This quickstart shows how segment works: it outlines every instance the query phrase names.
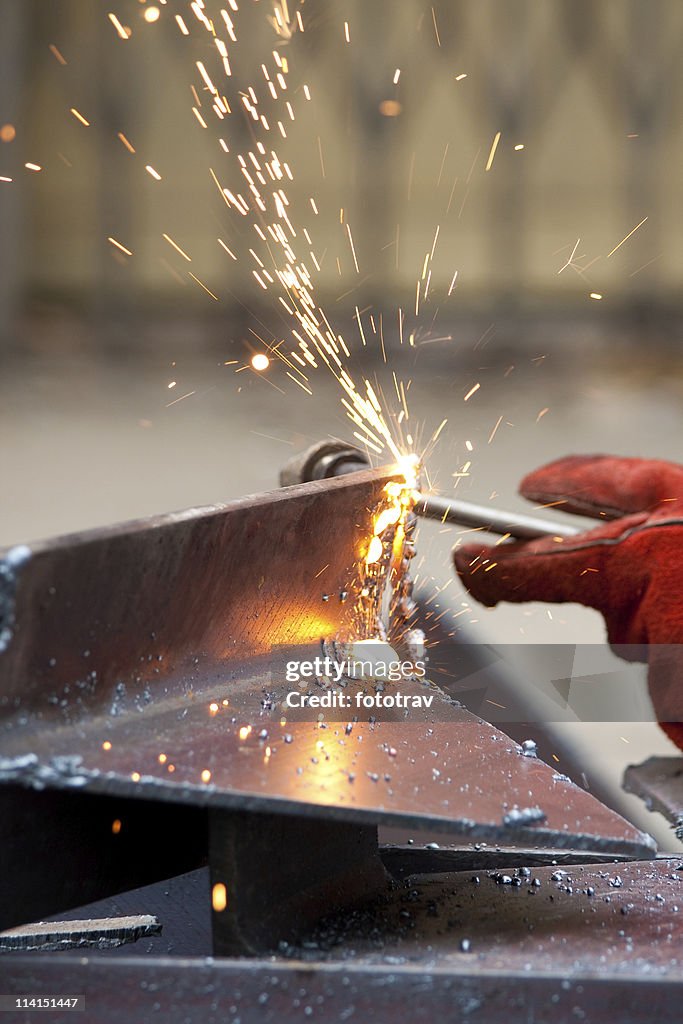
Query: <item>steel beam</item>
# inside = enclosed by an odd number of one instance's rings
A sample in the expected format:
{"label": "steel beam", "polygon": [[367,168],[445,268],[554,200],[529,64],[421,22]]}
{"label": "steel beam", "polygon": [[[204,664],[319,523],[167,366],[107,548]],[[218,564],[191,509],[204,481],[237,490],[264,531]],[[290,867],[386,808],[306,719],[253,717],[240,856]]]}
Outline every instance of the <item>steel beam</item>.
{"label": "steel beam", "polygon": [[[197,813],[207,807],[212,817],[211,868],[233,896],[236,918],[217,942],[220,949],[270,949],[286,920],[276,918],[261,932],[247,925],[257,887],[264,882],[258,846],[272,851],[271,894],[279,892],[296,859],[309,864],[297,835],[308,835],[310,848],[338,846],[344,857],[323,856],[324,877],[307,868],[312,889],[347,891],[349,903],[383,884],[373,832],[381,824],[448,833],[462,843],[488,842],[510,847],[592,852],[598,856],[649,857],[654,851],[653,841],[537,758],[524,756],[516,742],[469,713],[431,683],[401,682],[403,694],[432,696],[431,708],[407,715],[402,711],[331,715],[323,722],[287,710],[284,666],[288,657],[320,653],[320,643],[352,629],[353,582],[390,469],[307,484],[209,509],[196,509],[6,552],[0,563],[0,605],[4,612],[0,658],[0,781],[9,787],[66,792],[74,799],[119,799],[123,827],[141,802],[156,804],[161,820],[172,825],[175,808]],[[16,858],[16,894],[26,890],[50,860],[33,837],[40,819],[24,830],[22,852]],[[72,857],[60,857],[52,890],[73,895]],[[143,861],[164,863],[168,824],[144,848]],[[107,894],[104,887],[45,911],[55,912]],[[358,885],[339,886],[344,861],[357,867]],[[374,686],[350,681],[345,691],[351,697]],[[258,815],[262,826],[256,835],[244,815]],[[111,843],[111,806],[102,805]],[[24,907],[21,918],[5,921],[7,927],[31,919]],[[130,878],[130,885],[141,885],[158,875]],[[193,868],[196,849],[177,869]],[[59,836],[59,824],[52,819],[49,835]],[[309,684],[319,694],[319,679]]]}

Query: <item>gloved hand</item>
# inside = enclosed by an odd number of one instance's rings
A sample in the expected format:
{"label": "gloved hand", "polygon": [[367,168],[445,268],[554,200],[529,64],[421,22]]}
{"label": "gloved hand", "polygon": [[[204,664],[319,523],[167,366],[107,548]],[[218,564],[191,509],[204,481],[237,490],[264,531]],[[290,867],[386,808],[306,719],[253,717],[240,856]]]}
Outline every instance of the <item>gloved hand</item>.
{"label": "gloved hand", "polygon": [[520,494],[539,505],[559,501],[562,510],[609,521],[588,532],[562,540],[550,538],[485,547],[470,544],[454,551],[455,566],[468,591],[483,604],[491,606],[501,601],[577,602],[599,610],[605,618],[610,645],[646,645],[637,652],[632,649],[626,654],[632,660],[649,661],[649,689],[660,725],[673,741],[683,750],[683,467],[662,461],[603,456],[572,456],[558,460],[528,475],[521,483]]}

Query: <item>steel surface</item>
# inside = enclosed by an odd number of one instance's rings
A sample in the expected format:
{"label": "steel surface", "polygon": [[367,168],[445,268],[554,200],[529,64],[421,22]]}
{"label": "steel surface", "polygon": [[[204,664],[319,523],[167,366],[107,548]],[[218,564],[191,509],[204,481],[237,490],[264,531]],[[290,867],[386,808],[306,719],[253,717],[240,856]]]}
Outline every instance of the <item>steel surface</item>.
{"label": "steel surface", "polygon": [[[538,759],[527,757],[501,732],[457,707],[433,686],[434,706],[405,720],[400,711],[389,721],[357,723],[348,733],[343,722],[283,722],[284,664],[287,650],[315,650],[347,623],[349,603],[343,601],[389,471],[374,471],[299,486],[215,508],[194,510],[37,545],[30,554],[10,555],[4,561],[5,650],[0,656],[2,703],[0,779],[26,786],[68,788],[90,793],[343,820],[360,824],[399,824],[448,832],[472,840],[649,857],[653,841]],[[415,682],[412,693],[428,692]]]}

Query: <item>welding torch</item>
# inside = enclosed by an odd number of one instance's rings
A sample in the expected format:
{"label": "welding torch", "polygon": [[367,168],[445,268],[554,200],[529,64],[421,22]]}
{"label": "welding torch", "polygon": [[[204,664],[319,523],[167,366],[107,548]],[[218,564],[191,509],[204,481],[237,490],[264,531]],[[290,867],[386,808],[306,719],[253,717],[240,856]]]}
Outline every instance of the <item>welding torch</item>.
{"label": "welding torch", "polygon": [[[413,510],[421,517],[471,528],[482,531],[518,539],[529,539],[548,536],[566,538],[574,536],[582,531],[576,526],[551,522],[543,518],[524,513],[499,510],[486,506],[431,494],[420,493]],[[316,444],[287,462],[280,474],[280,486],[338,477],[369,468],[369,460],[363,451],[347,443],[339,441],[324,441]]]}

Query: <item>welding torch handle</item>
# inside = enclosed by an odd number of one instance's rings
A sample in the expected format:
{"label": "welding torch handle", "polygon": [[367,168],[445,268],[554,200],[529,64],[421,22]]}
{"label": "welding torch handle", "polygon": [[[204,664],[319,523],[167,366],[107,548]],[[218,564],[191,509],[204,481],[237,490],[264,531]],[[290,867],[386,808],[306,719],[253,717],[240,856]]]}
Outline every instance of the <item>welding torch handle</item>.
{"label": "welding torch handle", "polygon": [[581,532],[579,528],[572,525],[553,523],[541,518],[521,513],[493,509],[487,506],[444,498],[439,496],[422,494],[413,509],[417,515],[426,518],[457,524],[487,532],[503,535],[508,534],[517,539],[529,539],[548,536],[569,537],[574,536]]}

